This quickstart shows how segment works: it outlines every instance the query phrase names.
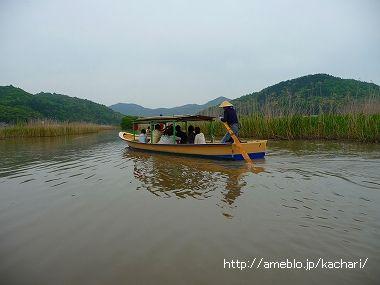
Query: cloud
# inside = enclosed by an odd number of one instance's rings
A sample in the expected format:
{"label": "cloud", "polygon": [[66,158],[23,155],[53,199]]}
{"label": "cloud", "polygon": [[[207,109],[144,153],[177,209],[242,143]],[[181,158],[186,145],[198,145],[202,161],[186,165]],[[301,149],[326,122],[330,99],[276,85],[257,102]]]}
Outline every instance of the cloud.
{"label": "cloud", "polygon": [[380,21],[376,14],[380,7],[378,1],[172,1],[105,1],[75,0],[59,1],[36,0],[32,1],[5,1],[0,3],[0,37],[2,41],[0,48],[0,84],[14,84],[31,92],[50,91],[85,98],[109,105],[118,102],[135,102],[149,107],[172,106],[188,103],[203,103],[218,96],[234,98],[284,80],[311,73],[322,72],[344,77],[355,78],[380,83],[380,48],[380,35],[377,30],[380,25]]}

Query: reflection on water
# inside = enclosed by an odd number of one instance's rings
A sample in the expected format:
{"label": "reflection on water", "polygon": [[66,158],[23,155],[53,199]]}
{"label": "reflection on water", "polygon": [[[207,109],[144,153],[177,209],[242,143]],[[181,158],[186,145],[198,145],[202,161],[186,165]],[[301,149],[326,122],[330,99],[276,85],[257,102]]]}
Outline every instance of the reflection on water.
{"label": "reflection on water", "polygon": [[[302,283],[379,284],[377,265],[380,261],[380,146],[374,145],[334,142],[270,142],[267,159],[255,161],[255,169],[250,169],[242,162],[220,161],[132,151],[112,131],[100,134],[66,137],[0,141],[0,284],[39,284],[182,284],[233,284],[270,283],[293,284]],[[244,272],[223,270],[223,258],[251,258],[255,257],[274,258],[278,257],[293,258],[369,258],[367,270],[335,271],[250,271]]]}
{"label": "reflection on water", "polygon": [[[264,168],[256,164],[263,164],[264,160],[255,161],[256,165],[253,167],[241,162],[223,161],[218,161],[203,159],[197,159],[186,157],[161,154],[153,154],[125,148],[124,157],[129,160],[133,161],[134,177],[143,183],[137,189],[143,188],[155,195],[164,198],[170,197],[204,199],[214,195],[217,190],[222,188],[221,208],[227,205],[232,206],[234,202],[242,193],[242,187],[246,185],[244,179],[244,175],[263,172]],[[228,213],[222,213],[228,217],[233,217]]]}

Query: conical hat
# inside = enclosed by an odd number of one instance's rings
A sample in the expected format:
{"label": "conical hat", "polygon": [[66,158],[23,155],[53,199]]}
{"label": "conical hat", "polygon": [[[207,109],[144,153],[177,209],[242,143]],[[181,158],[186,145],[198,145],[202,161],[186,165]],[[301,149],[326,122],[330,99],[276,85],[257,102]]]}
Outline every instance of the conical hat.
{"label": "conical hat", "polygon": [[219,106],[220,108],[229,107],[233,106],[230,102],[226,101],[222,102]]}

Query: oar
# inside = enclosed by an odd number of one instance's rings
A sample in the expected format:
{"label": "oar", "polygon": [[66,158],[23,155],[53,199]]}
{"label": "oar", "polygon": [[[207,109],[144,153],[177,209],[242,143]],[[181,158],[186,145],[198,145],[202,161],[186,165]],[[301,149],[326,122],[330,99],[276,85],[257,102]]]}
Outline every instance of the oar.
{"label": "oar", "polygon": [[233,138],[234,142],[234,143],[240,151],[242,155],[246,162],[253,165],[253,163],[247,152],[244,149],[240,142],[240,141],[235,134],[228,124],[225,122],[223,122],[224,125],[227,130],[232,138]]}

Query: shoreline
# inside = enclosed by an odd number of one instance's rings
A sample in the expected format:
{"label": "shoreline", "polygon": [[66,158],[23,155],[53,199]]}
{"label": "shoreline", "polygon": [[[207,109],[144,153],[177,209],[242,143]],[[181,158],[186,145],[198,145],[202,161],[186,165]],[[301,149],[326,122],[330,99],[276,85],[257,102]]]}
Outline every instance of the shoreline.
{"label": "shoreline", "polygon": [[[290,115],[279,117],[273,117],[261,115],[256,115],[240,117],[240,130],[239,134],[242,139],[263,139],[283,141],[289,141],[308,140],[313,141],[317,140],[324,141],[351,142],[376,143],[380,143],[380,114],[323,114],[314,116]],[[52,137],[95,133],[106,130],[117,130],[120,126],[104,125],[82,122],[59,122],[46,120],[48,121],[34,121],[27,123],[0,127],[0,139],[35,137]],[[223,137],[226,131],[223,125],[219,122],[214,122],[213,127],[215,137]],[[203,123],[199,125],[202,131],[206,136],[210,136],[211,132],[211,123]]]}

